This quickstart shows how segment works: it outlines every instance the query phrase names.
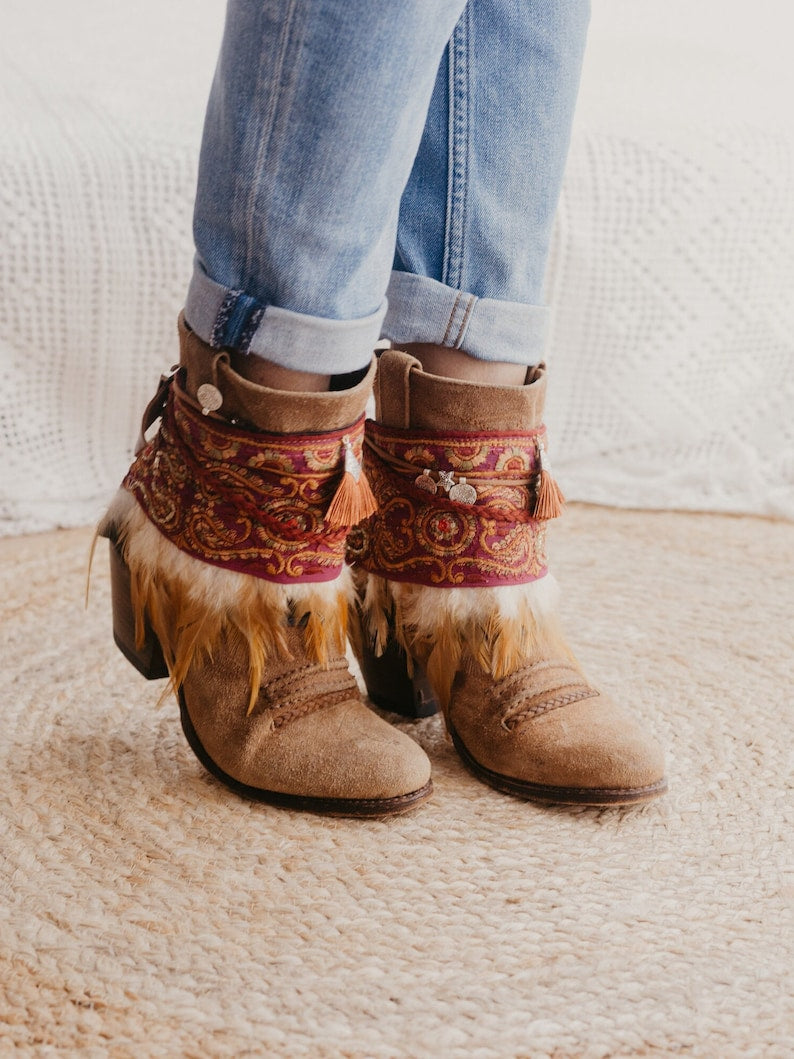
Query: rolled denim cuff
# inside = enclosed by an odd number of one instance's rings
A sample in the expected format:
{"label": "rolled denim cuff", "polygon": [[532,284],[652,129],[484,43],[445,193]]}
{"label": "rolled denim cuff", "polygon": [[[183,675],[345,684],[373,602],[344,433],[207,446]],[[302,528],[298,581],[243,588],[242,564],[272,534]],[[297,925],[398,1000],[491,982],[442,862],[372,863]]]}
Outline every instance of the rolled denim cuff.
{"label": "rolled denim cuff", "polygon": [[383,327],[383,336],[399,348],[400,344],[427,343],[460,349],[476,359],[530,365],[543,361],[549,314],[548,307],[484,298],[454,289],[431,278],[395,270],[392,274],[387,293],[388,307]]}
{"label": "rolled denim cuff", "polygon": [[368,365],[381,332],[386,308],[385,299],[376,312],[362,319],[336,320],[314,316],[271,305],[263,305],[241,291],[231,290],[211,279],[197,260],[185,303],[185,317],[191,329],[213,348],[228,348],[258,355],[286,369],[327,374],[344,374],[361,370]]}

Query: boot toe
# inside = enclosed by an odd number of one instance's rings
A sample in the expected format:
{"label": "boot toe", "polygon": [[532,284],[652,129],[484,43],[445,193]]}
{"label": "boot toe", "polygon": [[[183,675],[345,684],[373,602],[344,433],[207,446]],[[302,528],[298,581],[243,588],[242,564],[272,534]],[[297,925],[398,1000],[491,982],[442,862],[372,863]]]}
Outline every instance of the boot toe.
{"label": "boot toe", "polygon": [[453,736],[465,761],[479,777],[494,786],[518,795],[541,800],[590,804],[627,804],[651,799],[666,791],[664,755],[657,741],[649,736],[629,713],[619,708],[604,695],[554,710],[511,731],[500,725],[484,725],[465,734],[454,732]]}
{"label": "boot toe", "polygon": [[[403,797],[426,788],[430,781],[431,765],[426,753],[413,739],[394,728],[359,701],[350,700],[288,726],[280,742],[281,753],[270,752],[270,759],[282,762],[286,767],[276,782],[292,784],[303,773],[299,788],[317,797],[363,800],[388,800]],[[308,768],[300,762],[307,759]]]}
{"label": "boot toe", "polygon": [[379,804],[385,814],[424,801],[432,791],[430,761],[422,748],[413,739],[394,729],[361,702],[351,699],[309,714],[273,731],[266,718],[249,719],[237,729],[230,724],[195,723],[183,704],[183,721],[192,747],[202,761],[218,778],[248,797],[311,808],[314,802],[321,811],[364,810],[376,814]]}
{"label": "boot toe", "polygon": [[652,788],[664,780],[664,754],[656,740],[649,736],[630,714],[606,700],[598,711],[599,715],[594,723],[592,706],[587,702],[574,705],[538,720],[532,742],[537,746],[545,781],[561,786],[586,789],[591,788],[619,791],[631,791]]}

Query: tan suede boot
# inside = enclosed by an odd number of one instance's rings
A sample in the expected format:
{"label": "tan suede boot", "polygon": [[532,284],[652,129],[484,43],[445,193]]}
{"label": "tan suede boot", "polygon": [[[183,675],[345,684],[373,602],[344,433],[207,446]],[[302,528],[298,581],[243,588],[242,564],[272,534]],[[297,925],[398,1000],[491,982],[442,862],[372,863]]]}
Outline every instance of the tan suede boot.
{"label": "tan suede boot", "polygon": [[496,788],[528,799],[598,805],[629,804],[654,798],[665,791],[663,754],[632,717],[586,680],[562,636],[556,617],[556,588],[545,563],[545,521],[559,511],[560,496],[550,476],[542,421],[546,382],[544,365],[529,369],[525,386],[495,387],[425,374],[418,359],[390,350],[380,358],[375,390],[377,423],[367,423],[365,466],[379,504],[377,513],[349,534],[348,558],[356,564],[360,622],[353,639],[372,700],[404,714],[428,713],[429,686],[443,709],[448,729],[460,756],[476,776]]}
{"label": "tan suede boot", "polygon": [[115,641],[134,665],[148,677],[169,676],[179,698],[183,728],[193,751],[211,773],[241,795],[281,806],[355,816],[391,815],[422,803],[432,791],[428,758],[416,743],[378,717],[362,702],[344,655],[350,576],[343,563],[348,525],[369,510],[365,478],[359,477],[364,407],[371,390],[374,367],[350,390],[309,394],[277,391],[248,382],[231,368],[229,355],[210,349],[180,321],[181,368],[163,384],[145,416],[144,429],[161,416],[159,432],[140,450],[100,530],[111,539]]}

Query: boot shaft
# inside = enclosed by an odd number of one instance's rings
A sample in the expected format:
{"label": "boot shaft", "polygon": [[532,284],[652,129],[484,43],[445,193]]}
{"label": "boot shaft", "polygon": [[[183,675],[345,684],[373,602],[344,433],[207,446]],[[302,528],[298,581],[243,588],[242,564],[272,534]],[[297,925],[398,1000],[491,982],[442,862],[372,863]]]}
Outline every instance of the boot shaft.
{"label": "boot shaft", "polygon": [[348,389],[315,393],[284,391],[256,384],[246,379],[232,368],[230,352],[215,350],[205,343],[187,326],[183,314],[179,317],[180,366],[185,369],[185,392],[208,414],[216,413],[229,422],[259,431],[283,434],[304,434],[338,430],[356,423],[363,413],[371,392],[375,373],[374,359]]}
{"label": "boot shaft", "polygon": [[542,420],[546,386],[545,365],[529,368],[524,386],[492,386],[434,376],[423,371],[419,360],[405,353],[391,350],[380,355],[375,388],[377,422],[369,422],[366,429],[365,466],[380,508],[365,525],[356,527],[348,541],[349,559],[371,574],[398,581],[443,588],[490,587],[530,583],[546,576],[545,521],[553,508],[541,503],[548,495],[547,461]]}
{"label": "boot shaft", "polygon": [[546,364],[528,367],[524,386],[495,386],[441,377],[424,372],[419,360],[403,352],[389,349],[380,356],[375,384],[376,418],[380,425],[402,429],[472,432],[519,432],[537,429],[542,423],[546,392]]}

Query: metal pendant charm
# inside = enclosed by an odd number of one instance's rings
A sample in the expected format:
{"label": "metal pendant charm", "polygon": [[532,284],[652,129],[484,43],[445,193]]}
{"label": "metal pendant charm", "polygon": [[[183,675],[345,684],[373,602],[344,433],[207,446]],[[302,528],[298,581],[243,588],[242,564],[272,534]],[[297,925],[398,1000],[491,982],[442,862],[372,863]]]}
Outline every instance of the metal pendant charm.
{"label": "metal pendant charm", "polygon": [[205,416],[212,412],[216,411],[223,405],[223,398],[221,393],[217,387],[210,383],[206,383],[199,386],[196,393],[197,399]]}
{"label": "metal pendant charm", "polygon": [[344,472],[350,474],[353,478],[355,482],[358,482],[362,472],[362,468],[361,464],[356,456],[349,436],[344,436],[342,442],[344,449]]}
{"label": "metal pendant charm", "polygon": [[475,503],[478,497],[476,488],[468,483],[466,477],[461,476],[458,483],[452,486],[448,493],[449,499],[462,504],[470,505]]}
{"label": "metal pendant charm", "polygon": [[417,477],[414,481],[416,487],[431,494],[437,494],[437,483],[432,478],[430,469],[428,468],[423,470],[422,474]]}
{"label": "metal pendant charm", "polygon": [[439,485],[449,494],[455,484],[454,479],[454,471],[439,471]]}

